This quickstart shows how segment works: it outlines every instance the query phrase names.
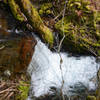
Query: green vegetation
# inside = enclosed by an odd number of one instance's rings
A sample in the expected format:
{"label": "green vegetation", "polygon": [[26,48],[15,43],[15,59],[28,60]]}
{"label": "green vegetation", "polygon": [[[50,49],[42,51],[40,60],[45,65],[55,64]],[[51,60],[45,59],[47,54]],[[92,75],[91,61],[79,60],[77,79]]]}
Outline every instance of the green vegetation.
{"label": "green vegetation", "polygon": [[19,93],[17,97],[16,95],[16,100],[26,100],[28,96],[29,89],[29,85],[30,86],[28,82],[20,81],[20,85],[18,85],[18,89]]}
{"label": "green vegetation", "polygon": [[47,15],[52,13],[50,9],[52,6],[52,4],[50,3],[43,3],[40,7],[39,14],[41,15],[45,15],[43,14]]}
{"label": "green vegetation", "polygon": [[[79,52],[82,52],[82,49],[85,50],[95,53],[98,57],[100,55],[99,53],[100,45],[99,38],[100,33],[99,32],[99,28],[96,33],[96,28],[94,23],[96,23],[99,18],[97,14],[91,10],[90,11],[89,2],[85,2],[82,0],[69,0],[69,2],[67,4],[66,10],[65,14],[66,13],[65,17],[60,20],[55,24],[55,28],[59,31],[62,36],[65,35],[66,37],[64,43],[66,44],[70,44],[71,47],[74,42],[74,45],[72,46],[76,47],[74,49]],[[97,35],[98,33],[99,35]]]}
{"label": "green vegetation", "polygon": [[[17,2],[21,5],[19,5],[14,1],[18,1],[16,0],[9,0],[9,2],[8,3],[14,16],[15,16],[15,18],[21,21],[25,21],[25,17],[24,19],[25,15],[27,19],[33,28],[35,28],[36,31],[40,33],[41,37],[48,43],[49,43],[52,48],[53,42],[53,35],[51,30],[46,26],[44,24],[38,13],[36,9],[32,4],[30,1],[31,0],[21,0]],[[21,9],[23,10],[20,10]],[[24,12],[21,12],[22,11]]]}
{"label": "green vegetation", "polygon": [[15,0],[8,0],[8,3],[15,18],[20,21],[25,21],[26,19],[26,18],[22,12],[21,11],[18,4],[16,4]]}
{"label": "green vegetation", "polygon": [[89,96],[88,95],[87,100],[96,100],[96,97],[94,96]]}
{"label": "green vegetation", "polygon": [[[14,17],[20,22],[26,23],[27,22],[32,28],[33,30],[38,32],[45,42],[49,43],[51,47],[53,46],[54,42],[54,38],[53,31],[56,31],[60,39],[64,36],[65,36],[63,43],[63,44],[66,48],[70,48],[71,52],[77,52],[81,54],[89,52],[96,56],[100,56],[100,10],[93,8],[91,10],[91,5],[92,7],[90,0],[68,0],[67,4],[65,1],[67,0],[37,0],[38,3],[38,5],[32,4],[30,0],[0,0],[0,4],[2,1],[8,5]],[[19,47],[20,42],[18,41],[23,40],[19,38],[19,39],[17,42],[13,40],[9,41],[5,43],[0,43],[0,47],[4,46],[4,50],[3,48],[0,52],[0,58],[1,56],[0,62],[2,70],[0,71],[0,75],[4,76],[3,75],[2,72],[7,69],[11,70],[11,73],[13,73],[13,68],[14,70],[15,66],[19,66],[20,68],[24,69],[22,66],[23,64],[26,65],[22,62],[28,62],[31,60],[26,59],[27,52],[27,48],[31,47],[29,45],[25,45],[25,50],[21,50],[23,51],[19,54],[18,50],[21,49]],[[17,88],[19,92],[20,93],[16,96],[16,100],[24,100],[27,98],[29,89],[29,83],[22,81],[20,81],[20,86],[19,84]],[[99,87],[96,92],[97,92],[95,96],[88,95],[87,100],[100,100],[100,85]],[[24,51],[25,59],[23,59],[23,55],[22,54],[22,59],[20,56]],[[48,27],[48,26],[52,26],[52,30]],[[37,9],[34,7],[38,6]],[[49,25],[47,26],[46,21]],[[52,22],[53,22],[53,24],[49,24]],[[19,61],[19,57],[20,58],[21,61]],[[35,2],[36,0],[31,0],[34,1]],[[96,1],[94,0],[93,0],[94,2]],[[27,40],[26,43],[28,43]]]}

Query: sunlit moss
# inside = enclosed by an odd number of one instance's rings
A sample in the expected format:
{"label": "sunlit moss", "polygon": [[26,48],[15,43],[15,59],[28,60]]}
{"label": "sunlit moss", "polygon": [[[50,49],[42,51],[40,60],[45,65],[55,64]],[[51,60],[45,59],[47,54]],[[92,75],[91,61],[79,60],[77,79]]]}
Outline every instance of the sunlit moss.
{"label": "sunlit moss", "polygon": [[94,96],[89,96],[88,95],[87,100],[96,100],[96,97]]}
{"label": "sunlit moss", "polygon": [[21,11],[18,4],[16,4],[15,0],[8,0],[9,5],[13,14],[16,19],[21,21],[25,21],[25,19],[26,19],[24,15]]}
{"label": "sunlit moss", "polygon": [[26,100],[28,96],[29,89],[29,85],[30,86],[28,82],[20,81],[20,83],[18,87],[19,94],[16,96],[16,100]]}
{"label": "sunlit moss", "polygon": [[48,14],[46,15],[51,14],[51,10],[49,9],[53,6],[52,5],[51,3],[45,3],[41,5],[39,12],[40,15],[46,14]]}
{"label": "sunlit moss", "polygon": [[50,44],[51,47],[53,44],[53,34],[51,30],[46,26],[44,24],[40,16],[39,15],[39,14],[36,9],[29,0],[20,0],[19,2],[21,5],[21,9],[23,9],[23,12],[26,16],[28,20],[32,26],[33,27],[34,27],[36,31],[38,31],[44,40]]}
{"label": "sunlit moss", "polygon": [[63,36],[65,33],[66,37],[64,43],[66,44],[70,44],[70,48],[73,45],[76,49],[76,51],[81,52],[80,50],[85,49],[89,51],[89,50],[91,51],[90,49],[92,49],[92,53],[93,52],[97,54],[98,55],[99,55],[99,51],[98,53],[100,47],[99,38],[99,37],[96,32],[97,30],[94,24],[95,19],[96,19],[94,15],[94,12],[87,8],[88,2],[84,2],[81,0],[70,0],[68,3],[68,8],[66,8],[66,16],[60,20],[55,24],[55,28],[61,32],[59,33]]}

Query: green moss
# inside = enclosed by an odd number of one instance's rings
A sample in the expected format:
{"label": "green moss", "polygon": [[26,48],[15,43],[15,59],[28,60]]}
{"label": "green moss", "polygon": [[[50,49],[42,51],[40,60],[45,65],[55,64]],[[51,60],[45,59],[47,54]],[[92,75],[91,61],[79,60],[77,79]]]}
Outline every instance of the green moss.
{"label": "green moss", "polygon": [[94,25],[96,28],[96,33],[99,37],[100,40],[100,11],[94,11],[94,15],[95,19],[94,21]]}
{"label": "green moss", "polygon": [[26,19],[24,15],[21,11],[18,4],[16,4],[15,0],[8,0],[8,3],[15,18],[20,21],[25,21]]}
{"label": "green moss", "polygon": [[6,5],[8,2],[8,0],[3,0],[3,1]]}
{"label": "green moss", "polygon": [[51,46],[52,48],[53,44],[54,41],[52,32],[48,27],[44,26],[42,27],[41,28],[42,31],[43,29],[44,35],[41,36],[45,39],[46,43],[47,41],[50,45],[50,48]]}
{"label": "green moss", "polygon": [[49,14],[51,14],[51,12],[52,11],[48,10],[46,12],[47,16]]}
{"label": "green moss", "polygon": [[71,48],[75,49],[76,51],[81,52],[83,50],[84,53],[84,50],[89,51],[93,50],[91,51],[95,53],[98,55],[99,55],[99,52],[98,52],[100,48],[99,35],[97,35],[97,31],[98,31],[94,24],[94,22],[96,23],[95,19],[96,20],[99,20],[99,17],[98,18],[94,16],[98,16],[100,15],[98,14],[94,15],[94,12],[89,9],[89,5],[88,7],[89,2],[85,2],[82,0],[69,0],[67,4],[66,11],[66,16],[60,20],[55,24],[55,28],[58,30],[62,37],[65,33],[66,37],[64,43],[65,44]]}
{"label": "green moss", "polygon": [[98,55],[100,55],[100,50],[97,51]]}
{"label": "green moss", "polygon": [[[44,24],[40,16],[39,15],[39,14],[36,9],[32,4],[30,1],[31,0],[21,0],[17,1],[17,2],[16,4],[15,0],[8,0],[9,5],[13,14],[16,19],[22,21],[26,21],[26,16],[27,18],[27,19],[30,23],[32,27],[34,27],[37,32],[39,32],[43,39],[50,44],[51,47],[53,44],[53,34],[51,30],[46,26]],[[48,6],[50,7],[50,4],[47,4],[47,6],[42,9],[47,9]],[[51,11],[47,10],[47,13],[51,13],[49,12]],[[22,11],[24,12],[21,12]]]}
{"label": "green moss", "polygon": [[18,90],[20,93],[20,94],[16,96],[16,100],[26,100],[28,96],[29,89],[29,85],[30,86],[28,82],[20,81],[20,85],[18,86]]}
{"label": "green moss", "polygon": [[38,31],[45,41],[48,42],[52,47],[53,43],[53,34],[51,30],[47,27],[45,26],[40,16],[39,15],[39,14],[36,9],[29,0],[20,0],[19,2],[21,6],[20,6],[23,10],[23,12],[26,16],[32,26],[33,27],[34,27],[36,31]]}
{"label": "green moss", "polygon": [[50,9],[51,9],[52,5],[51,3],[45,3],[41,5],[39,12],[40,15],[47,14],[47,15],[52,13]]}
{"label": "green moss", "polygon": [[100,21],[100,11],[94,11],[95,20],[98,22]]}
{"label": "green moss", "polygon": [[89,96],[88,95],[87,100],[96,100],[96,97],[94,96]]}
{"label": "green moss", "polygon": [[[81,26],[77,24],[76,25],[71,22],[70,19],[69,20],[66,16],[65,18],[61,20],[55,24],[55,28],[61,32],[59,33],[63,36],[65,33],[66,37],[64,43],[65,41],[67,45],[68,43],[71,44],[70,47],[74,42],[74,48],[75,46],[74,50],[76,48],[79,53],[83,48],[83,50],[86,49],[92,48],[96,49],[92,52],[97,52],[98,56],[99,54],[99,52],[98,51],[100,47],[100,43],[95,39],[95,37],[94,33],[88,32],[90,31],[85,28],[87,26]],[[70,42],[72,43],[69,43]]]}

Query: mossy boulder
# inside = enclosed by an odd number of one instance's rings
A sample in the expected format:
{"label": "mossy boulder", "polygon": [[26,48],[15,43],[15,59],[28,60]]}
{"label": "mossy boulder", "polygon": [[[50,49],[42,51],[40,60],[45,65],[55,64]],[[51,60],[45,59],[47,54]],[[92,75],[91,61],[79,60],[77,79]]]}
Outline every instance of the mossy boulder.
{"label": "mossy boulder", "polygon": [[[86,50],[88,51],[92,50],[94,50],[92,51],[98,55],[100,55],[99,52],[100,48],[100,44],[98,40],[96,40],[96,38],[95,34],[89,33],[91,32],[85,32],[88,30],[88,26],[87,29],[83,26],[75,25],[66,18],[65,18],[61,20],[55,24],[55,28],[60,31],[58,32],[62,35],[61,36],[65,35],[66,37],[64,41],[65,45],[66,44],[70,46],[67,48],[72,48],[79,52],[83,52],[80,50],[84,50],[82,51]],[[90,31],[92,31],[91,29]]]}
{"label": "mossy boulder", "polygon": [[64,42],[64,46],[65,44],[67,48],[70,48],[70,50],[81,53],[83,53],[87,51],[91,52],[92,53],[97,56],[100,56],[100,39],[98,34],[100,33],[97,34],[97,30],[95,26],[95,22],[97,19],[97,17],[94,17],[99,15],[97,15],[94,16],[94,13],[94,12],[89,9],[90,8],[86,6],[89,4],[85,2],[81,2],[81,0],[72,0],[70,1],[69,1],[67,5],[68,5],[68,8],[66,8],[66,16],[60,20],[55,24],[55,28],[59,31],[60,35],[63,36],[65,35],[66,36]]}

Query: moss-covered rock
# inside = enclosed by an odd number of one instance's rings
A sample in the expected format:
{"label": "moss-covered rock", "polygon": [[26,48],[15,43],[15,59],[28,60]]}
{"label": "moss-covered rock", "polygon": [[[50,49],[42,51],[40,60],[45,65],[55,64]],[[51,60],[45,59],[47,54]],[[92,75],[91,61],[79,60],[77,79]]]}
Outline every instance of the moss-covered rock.
{"label": "moss-covered rock", "polygon": [[88,49],[86,50],[92,49],[93,51],[94,52],[98,54],[99,55],[100,44],[96,39],[95,35],[91,33],[90,34],[85,31],[89,30],[85,28],[87,27],[76,25],[75,25],[71,22],[66,19],[68,18],[65,18],[59,21],[59,22],[55,24],[56,29],[59,30],[61,35],[63,36],[65,34],[66,37],[64,42],[66,43],[64,44],[69,44],[70,47],[69,48],[72,46],[74,47],[72,48],[77,50],[75,51],[82,52],[81,50],[84,49],[82,50]]}
{"label": "moss-covered rock", "polygon": [[68,8],[66,8],[66,16],[60,20],[55,24],[55,29],[56,27],[57,31],[58,29],[61,36],[65,35],[66,36],[64,42],[64,44],[68,47],[66,48],[71,48],[72,51],[76,51],[81,53],[82,52],[87,51],[91,52],[97,56],[100,56],[100,45],[99,36],[97,34],[96,29],[94,23],[95,19],[94,14],[94,12],[90,10],[87,6],[88,3],[81,2],[81,0],[70,0],[68,3]]}

